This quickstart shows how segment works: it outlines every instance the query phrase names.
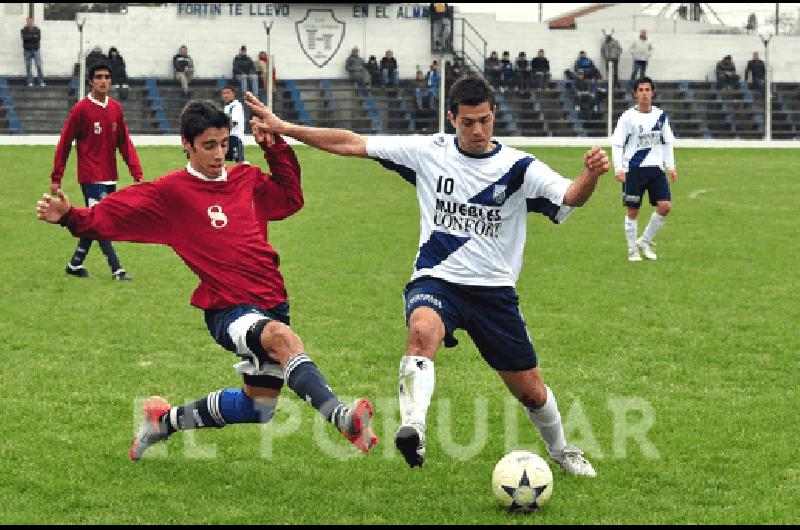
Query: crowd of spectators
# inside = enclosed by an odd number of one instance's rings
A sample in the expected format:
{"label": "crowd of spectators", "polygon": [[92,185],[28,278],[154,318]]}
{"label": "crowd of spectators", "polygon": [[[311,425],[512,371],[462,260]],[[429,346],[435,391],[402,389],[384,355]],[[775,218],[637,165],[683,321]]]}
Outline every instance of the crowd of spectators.
{"label": "crowd of spectators", "polygon": [[484,75],[493,87],[503,93],[510,89],[516,92],[529,93],[531,89],[545,89],[550,80],[550,65],[543,49],[539,49],[536,57],[531,60],[528,59],[524,51],[520,52],[514,62],[511,61],[510,52],[504,51],[501,59],[496,51],[492,51],[489,58],[484,61]]}

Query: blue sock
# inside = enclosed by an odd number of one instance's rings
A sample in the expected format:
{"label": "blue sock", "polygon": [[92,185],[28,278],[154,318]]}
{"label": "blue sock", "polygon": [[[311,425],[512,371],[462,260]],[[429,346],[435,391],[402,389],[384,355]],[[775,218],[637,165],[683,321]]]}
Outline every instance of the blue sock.
{"label": "blue sock", "polygon": [[204,398],[179,407],[175,407],[160,418],[162,430],[171,434],[178,430],[186,430],[204,428],[222,428],[228,424],[249,423],[268,423],[274,414],[275,407],[262,404],[247,396],[242,388],[236,389],[230,388],[224,390],[213,392]]}
{"label": "blue sock", "polygon": [[345,407],[331,389],[324,377],[316,366],[306,354],[302,353],[290,359],[284,370],[286,385],[302,399],[309,402],[329,422],[333,423],[337,428],[342,429],[341,423],[349,409]]}

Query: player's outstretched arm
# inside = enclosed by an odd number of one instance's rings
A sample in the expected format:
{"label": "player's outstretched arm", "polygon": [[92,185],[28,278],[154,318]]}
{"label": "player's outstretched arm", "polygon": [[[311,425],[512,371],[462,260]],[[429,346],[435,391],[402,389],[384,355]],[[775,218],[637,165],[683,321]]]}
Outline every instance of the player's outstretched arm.
{"label": "player's outstretched arm", "polygon": [[37,202],[36,210],[37,212],[37,219],[43,221],[53,224],[57,224],[62,218],[65,215],[69,212],[71,205],[68,199],[61,189],[57,189],[55,194],[58,198],[54,198],[47,194],[43,194],[42,199]]}
{"label": "player's outstretched arm", "polygon": [[582,173],[572,181],[564,197],[564,204],[575,207],[583,206],[594,191],[600,176],[607,172],[611,166],[606,152],[598,146],[594,146],[584,154],[584,169]]}
{"label": "player's outstretched arm", "polygon": [[351,131],[340,129],[319,128],[302,126],[283,121],[270,112],[252,93],[246,92],[246,103],[253,113],[261,119],[262,128],[278,134],[294,138],[307,145],[327,151],[337,155],[367,157],[366,141],[363,137]]}

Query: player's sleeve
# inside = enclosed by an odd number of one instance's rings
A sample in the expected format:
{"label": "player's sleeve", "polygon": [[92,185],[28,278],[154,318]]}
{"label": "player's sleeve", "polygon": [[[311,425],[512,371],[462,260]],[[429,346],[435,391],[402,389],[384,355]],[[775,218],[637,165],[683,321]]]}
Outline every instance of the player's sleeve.
{"label": "player's sleeve", "polygon": [[51,183],[60,185],[71,149],[73,141],[79,129],[80,121],[80,107],[76,106],[69,115],[63,127],[62,131],[55,153],[53,167],[51,174]]}
{"label": "player's sleeve", "polygon": [[675,137],[674,135],[668,118],[666,118],[663,128],[663,138],[664,144],[663,148],[664,162],[667,169],[671,170],[675,169],[674,150]]}
{"label": "player's sleeve", "polygon": [[129,186],[109,195],[91,208],[72,207],[63,224],[67,227],[74,236],[94,240],[127,241],[145,243],[168,244],[171,232],[167,214],[169,210],[155,181],[133,186]]}
{"label": "player's sleeve", "polygon": [[397,172],[403,179],[416,186],[416,177],[420,167],[420,153],[426,143],[430,141],[430,137],[420,136],[374,136],[367,138],[366,146],[367,155],[388,169]]}
{"label": "player's sleeve", "polygon": [[625,114],[623,114],[618,121],[617,125],[612,135],[611,141],[612,145],[612,156],[615,172],[622,171],[624,170],[623,156],[624,156],[624,147],[628,134],[628,123]]}
{"label": "player's sleeve", "polygon": [[535,159],[527,169],[525,177],[525,184],[527,209],[529,213],[538,213],[544,215],[554,223],[562,224],[575,208],[564,203],[564,197],[572,181],[563,177],[541,161]]}
{"label": "player's sleeve", "polygon": [[117,146],[124,160],[128,166],[131,175],[135,182],[141,182],[143,177],[141,165],[136,151],[131,139],[124,117],[121,112],[118,121],[119,135],[118,133]]}
{"label": "player's sleeve", "polygon": [[276,135],[277,140],[273,146],[261,146],[270,169],[270,174],[262,173],[259,181],[254,190],[254,198],[257,215],[260,223],[286,218],[300,210],[305,205],[301,185],[301,168],[293,150],[281,137]]}

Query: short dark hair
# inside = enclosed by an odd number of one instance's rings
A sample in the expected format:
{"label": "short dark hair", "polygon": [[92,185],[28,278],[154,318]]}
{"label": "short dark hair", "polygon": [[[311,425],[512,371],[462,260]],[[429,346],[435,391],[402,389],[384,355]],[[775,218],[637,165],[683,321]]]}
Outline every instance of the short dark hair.
{"label": "short dark hair", "polygon": [[91,63],[88,69],[87,74],[87,79],[89,80],[93,79],[94,75],[97,70],[108,70],[111,74],[111,67],[107,62],[103,61],[96,61]]}
{"label": "short dark hair", "polygon": [[220,92],[227,89],[228,90],[230,90],[235,93],[235,90],[233,86],[229,84],[225,84],[220,90]]}
{"label": "short dark hair", "polygon": [[642,77],[638,79],[637,79],[634,84],[633,83],[632,89],[634,93],[637,92],[639,85],[642,84],[649,83],[654,94],[655,92],[655,87],[653,82],[651,78],[647,77]]}
{"label": "short dark hair", "polygon": [[213,101],[207,100],[193,100],[188,102],[182,111],[180,116],[181,128],[181,136],[193,145],[194,139],[205,131],[210,128],[231,128],[230,119]]}
{"label": "short dark hair", "polygon": [[495,107],[495,97],[493,89],[483,78],[474,76],[468,76],[458,80],[452,85],[449,95],[449,108],[453,115],[456,116],[460,104],[475,106],[479,105],[484,102],[489,102],[492,112]]}

